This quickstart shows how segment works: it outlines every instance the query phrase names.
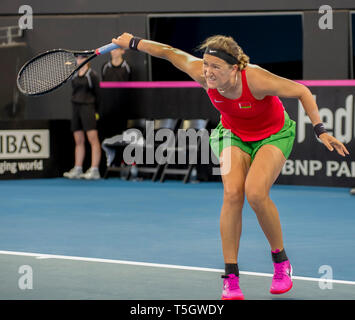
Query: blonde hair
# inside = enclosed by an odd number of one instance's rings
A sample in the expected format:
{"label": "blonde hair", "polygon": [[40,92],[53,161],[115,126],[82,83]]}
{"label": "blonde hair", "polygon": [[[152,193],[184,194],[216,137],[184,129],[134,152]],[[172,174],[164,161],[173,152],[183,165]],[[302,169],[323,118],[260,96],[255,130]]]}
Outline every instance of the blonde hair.
{"label": "blonde hair", "polygon": [[247,66],[250,60],[249,56],[246,55],[238,44],[232,37],[228,36],[219,35],[215,35],[206,39],[199,47],[200,50],[204,50],[208,47],[212,49],[217,49],[222,50],[234,57],[238,60],[237,64],[239,69],[242,70]]}

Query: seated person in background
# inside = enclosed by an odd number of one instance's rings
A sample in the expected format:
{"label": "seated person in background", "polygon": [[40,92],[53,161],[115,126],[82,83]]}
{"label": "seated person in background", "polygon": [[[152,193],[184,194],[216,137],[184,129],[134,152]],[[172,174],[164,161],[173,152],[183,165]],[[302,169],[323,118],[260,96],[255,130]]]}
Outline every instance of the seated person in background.
{"label": "seated person in background", "polygon": [[[68,172],[63,173],[65,178],[76,179],[82,178],[87,179],[100,179],[99,167],[101,156],[101,149],[96,122],[96,110],[98,109],[99,101],[99,79],[96,73],[91,68],[88,62],[80,69],[75,74],[72,79],[72,113],[71,128],[73,132],[75,143],[75,166]],[[91,147],[91,166],[86,173],[83,173],[82,169],[85,156],[85,132]],[[77,63],[80,64],[87,58],[83,56],[77,56]]]}

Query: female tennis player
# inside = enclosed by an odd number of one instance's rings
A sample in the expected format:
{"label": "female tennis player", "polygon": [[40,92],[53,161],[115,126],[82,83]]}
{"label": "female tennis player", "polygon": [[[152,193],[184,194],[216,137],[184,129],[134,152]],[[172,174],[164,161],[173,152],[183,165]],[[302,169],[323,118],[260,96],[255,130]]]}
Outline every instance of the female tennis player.
{"label": "female tennis player", "polygon": [[217,35],[206,39],[199,49],[204,50],[203,60],[168,45],[135,37],[127,32],[111,41],[122,47],[140,51],[155,57],[170,61],[175,67],[186,73],[205,89],[212,103],[221,112],[221,121],[210,137],[211,148],[220,160],[224,194],[223,205],[221,210],[220,227],[225,268],[222,296],[223,300],[242,300],[244,297],[239,285],[238,252],[242,226],[242,210],[245,196],[255,213],[259,223],[270,245],[272,260],[274,264],[274,273],[270,290],[273,295],[288,292],[292,287],[292,268],[284,248],[282,231],[277,208],[269,196],[270,189],[277,178],[285,162],[291,151],[295,136],[295,122],[289,118],[279,97],[299,99],[312,122],[316,135],[330,151],[336,150],[342,157],[349,153],[342,143],[327,133],[320,119],[317,105],[309,89],[303,85],[271,73],[256,65],[249,63],[249,58],[233,38]]}

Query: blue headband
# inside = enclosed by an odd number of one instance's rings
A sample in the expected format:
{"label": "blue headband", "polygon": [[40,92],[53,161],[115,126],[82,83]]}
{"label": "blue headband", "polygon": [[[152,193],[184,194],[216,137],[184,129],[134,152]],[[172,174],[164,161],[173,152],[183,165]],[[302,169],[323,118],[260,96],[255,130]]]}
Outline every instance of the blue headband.
{"label": "blue headband", "polygon": [[223,60],[229,64],[234,65],[234,64],[238,64],[238,60],[233,56],[227,53],[223,50],[211,48],[207,47],[204,53],[204,54],[208,54],[219,58]]}

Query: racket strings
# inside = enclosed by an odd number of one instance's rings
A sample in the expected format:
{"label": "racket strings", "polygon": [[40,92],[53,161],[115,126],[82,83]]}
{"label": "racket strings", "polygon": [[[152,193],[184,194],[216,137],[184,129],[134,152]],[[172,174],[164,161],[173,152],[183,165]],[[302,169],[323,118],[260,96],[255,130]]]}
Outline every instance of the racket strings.
{"label": "racket strings", "polygon": [[22,72],[19,78],[19,85],[23,91],[29,94],[36,94],[48,91],[56,87],[66,80],[70,76],[77,66],[74,54],[69,52],[57,51],[59,52],[50,52],[38,58],[27,65]]}

